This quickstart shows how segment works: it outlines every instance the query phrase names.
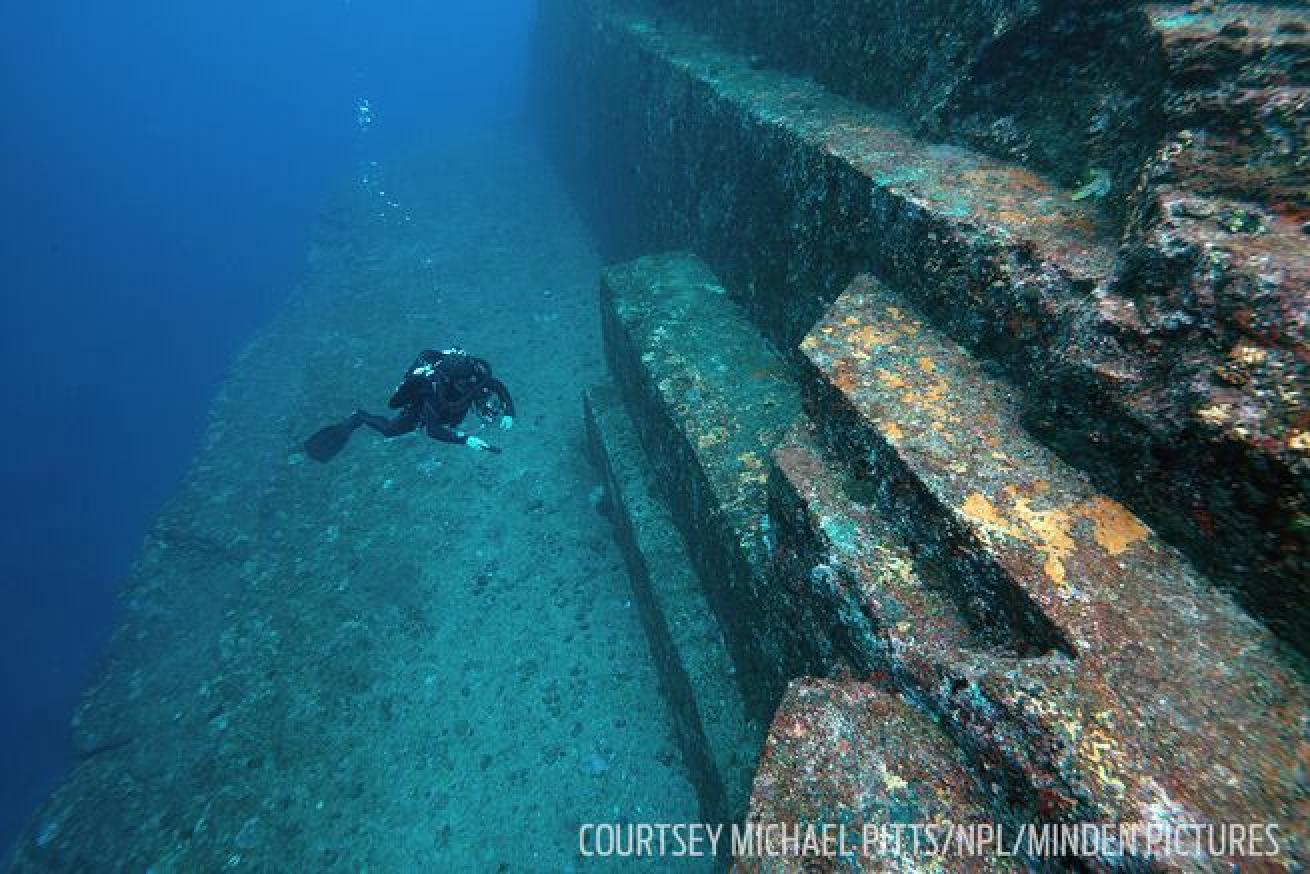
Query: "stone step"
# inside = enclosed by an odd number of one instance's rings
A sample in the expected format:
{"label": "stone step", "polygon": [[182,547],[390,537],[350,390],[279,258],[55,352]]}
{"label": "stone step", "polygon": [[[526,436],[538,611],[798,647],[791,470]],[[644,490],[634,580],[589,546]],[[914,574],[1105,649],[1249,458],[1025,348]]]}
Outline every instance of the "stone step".
{"label": "stone step", "polygon": [[[554,58],[561,138],[586,129],[594,134],[561,159],[601,185],[583,196],[601,209],[619,191],[638,217],[634,228],[623,229],[621,218],[605,210],[614,245],[643,251],[690,242],[740,296],[750,314],[780,348],[792,348],[853,274],[870,268],[916,296],[921,307],[951,322],[966,342],[1024,362],[1061,336],[1066,316],[1111,269],[1114,247],[1093,204],[1023,168],[959,147],[930,143],[911,135],[892,117],[835,94],[806,78],[768,70],[669,19],[652,20],[614,11],[608,5],[559,1],[547,6],[543,30]],[[649,112],[628,112],[634,104],[651,107]]]}
{"label": "stone step", "polygon": [[958,606],[951,594],[932,584],[921,557],[902,543],[867,493],[867,485],[829,465],[799,427],[774,454],[770,480],[769,518],[774,547],[774,573],[782,586],[788,583],[802,590],[795,600],[809,600],[818,616],[804,620],[810,637],[824,637],[845,648],[848,661],[866,674],[886,671],[908,653],[940,653],[942,660],[961,661],[968,652],[1008,652],[1006,642],[985,638],[981,628]]}
{"label": "stone step", "polygon": [[740,50],[757,54],[766,65],[812,76],[832,90],[871,105],[892,106],[916,121],[940,112],[960,86],[963,73],[981,61],[992,48],[1014,38],[1043,14],[1042,2],[1009,2],[980,4],[972,0],[939,0],[891,5],[848,0],[760,5],[757,0],[645,0],[645,7],[672,9],[685,21]]}
{"label": "stone step", "polygon": [[681,750],[701,800],[702,816],[709,822],[740,822],[744,817],[754,765],[762,740],[761,724],[749,720],[733,676],[733,669],[715,616],[708,604],[676,527],[655,494],[652,475],[632,424],[614,387],[606,385],[587,391],[584,400],[588,453],[601,472],[606,492],[605,508],[613,523],[664,692],[674,714]]}
{"label": "stone step", "polygon": [[[984,848],[928,855],[925,834],[916,855],[909,824],[930,824],[944,829],[950,823],[962,836],[970,828],[997,826],[998,820],[964,758],[938,726],[896,696],[868,683],[805,678],[791,683],[771,726],[752,791],[749,822],[758,828],[759,842],[747,841],[753,852],[737,854],[736,872],[843,870],[918,870],[921,865],[937,870],[989,871],[1017,869],[1016,861]],[[829,832],[836,846],[848,852],[839,860],[784,850],[777,826],[817,829],[844,827],[844,832]],[[936,836],[944,844],[950,843],[944,831]],[[769,857],[767,850],[783,851],[781,855]]]}
{"label": "stone step", "polygon": [[1058,776],[1039,815],[1131,821],[1163,804],[1200,821],[1279,821],[1304,847],[1310,822],[1295,812],[1305,790],[1304,757],[1310,749],[1310,697],[1296,667],[1268,632],[1213,587],[1130,512],[1106,496],[1021,428],[1012,389],[988,375],[964,350],[926,326],[902,300],[870,277],[858,277],[801,344],[806,361],[805,402],[828,449],[866,483],[866,493],[898,535],[947,570],[951,596],[969,622],[1013,643],[1031,635],[1030,653],[1051,650],[1069,669],[1040,658],[1008,715],[1048,740],[1033,747],[1048,760],[1038,769]]}
{"label": "stone step", "polygon": [[[807,577],[824,576],[828,570],[842,574],[850,587],[839,594],[855,599],[836,611],[846,617],[857,609],[872,610],[872,627],[883,627],[890,636],[892,650],[955,653],[974,651],[1025,657],[1041,656],[1057,650],[1064,641],[1026,595],[1003,581],[995,588],[965,597],[949,582],[954,576],[950,557],[918,541],[908,540],[879,508],[879,489],[895,486],[854,474],[849,467],[830,465],[808,438],[798,434],[775,452],[771,484],[770,518],[779,563],[798,556]],[[823,421],[827,412],[816,409],[815,417]]]}
{"label": "stone step", "polygon": [[[702,262],[682,252],[639,259],[607,270],[602,279],[602,322],[611,369],[654,472],[657,490],[666,500],[731,647],[743,693],[769,719],[789,681],[798,675],[880,675],[942,715],[961,709],[954,699],[967,689],[999,707],[1013,707],[1024,695],[1007,679],[1017,655],[1043,656],[1054,647],[1055,634],[1004,634],[971,619],[942,587],[920,583],[919,564],[872,506],[839,502],[841,489],[812,448],[806,450],[799,389],[786,363],[768,347]],[[981,773],[1004,773],[1006,784],[1034,780],[1041,764],[1031,762],[1025,727],[1000,724],[972,741],[976,726],[960,726],[959,735],[978,755]]]}
{"label": "stone step", "polygon": [[801,415],[800,394],[787,365],[769,346],[703,263],[684,252],[642,258],[604,271],[601,285],[603,334],[609,364],[653,468],[657,487],[682,533],[713,608],[721,623],[738,669],[738,680],[754,714],[769,718],[789,677],[810,667],[799,654],[786,626],[772,611],[766,576],[769,553],[765,527],[769,455]]}
{"label": "stone step", "polygon": [[[1072,88],[1090,102],[1085,116],[1104,134],[1076,192],[974,151],[928,143],[891,119],[798,76],[760,68],[762,58],[729,51],[666,16],[633,17],[605,0],[553,0],[542,5],[542,95],[557,157],[604,240],[624,254],[690,246],[707,261],[778,348],[790,351],[857,273],[877,274],[937,327],[1013,380],[1045,440],[1218,578],[1291,645],[1310,649],[1310,574],[1310,494],[1304,474],[1310,452],[1305,400],[1310,391],[1306,337],[1309,264],[1297,229],[1310,222],[1302,143],[1306,140],[1304,88],[1296,85],[1306,4],[1130,4],[1131,28],[1114,27],[1114,4],[1074,4],[1111,15],[1096,32],[1126,53],[1144,39],[1143,68],[1107,92]],[[994,133],[1021,143],[1048,125],[1045,99],[1013,109],[982,82],[1003,122]],[[846,35],[857,44],[885,47],[888,32],[861,26]],[[1081,12],[1052,1],[1045,9],[1070,11],[1069,32],[1091,37]],[[1112,209],[1126,226],[1109,235],[1097,216]],[[1206,203],[1213,184],[1235,204]],[[1256,191],[1244,204],[1235,189]],[[1214,69],[1211,82],[1194,69]],[[1188,218],[1198,208],[1214,217]]]}
{"label": "stone step", "polygon": [[[602,280],[603,323],[607,354],[636,437],[649,460],[656,491],[664,497],[731,645],[744,695],[760,695],[759,706],[771,716],[789,681],[799,675],[851,674],[883,678],[940,713],[951,708],[940,700],[967,684],[1003,676],[1015,659],[973,630],[952,601],[918,583],[911,557],[890,542],[873,560],[868,551],[885,528],[875,511],[843,513],[828,526],[846,549],[821,568],[809,558],[818,539],[803,532],[813,521],[821,478],[801,475],[806,464],[819,465],[817,454],[805,455],[799,388],[785,361],[772,351],[702,262],[685,252],[648,257],[607,269]],[[1009,760],[975,767],[981,775],[1023,770],[1024,764]],[[881,575],[848,590],[851,566]],[[1021,758],[1026,744],[1013,738],[1006,748]],[[989,736],[994,747],[1008,727],[1002,725]],[[775,466],[794,474],[794,480],[781,481]]]}
{"label": "stone step", "polygon": [[917,136],[964,144],[1045,174],[1095,200],[1116,226],[1159,131],[1153,104],[1162,74],[1161,39],[1139,3],[1070,3],[1065,0],[909,0],[882,4],[859,0],[762,4],[757,0],[638,0],[658,16],[670,10],[692,26],[749,55],[753,63],[815,78],[825,87],[863,103],[895,112]]}
{"label": "stone step", "polygon": [[777,590],[803,590],[791,600],[809,607],[792,611],[806,634],[833,642],[833,663],[849,663],[858,676],[892,687],[938,719],[970,755],[975,773],[985,785],[999,786],[1009,808],[1031,819],[1053,814],[1035,800],[1035,788],[1061,784],[1062,779],[1045,754],[1050,745],[1038,720],[1029,718],[1034,689],[1066,691],[1072,664],[1066,655],[1035,642],[980,623],[958,604],[947,582],[951,572],[930,549],[909,546],[881,512],[869,485],[832,465],[800,427],[774,455],[769,514],[776,546],[773,573]]}

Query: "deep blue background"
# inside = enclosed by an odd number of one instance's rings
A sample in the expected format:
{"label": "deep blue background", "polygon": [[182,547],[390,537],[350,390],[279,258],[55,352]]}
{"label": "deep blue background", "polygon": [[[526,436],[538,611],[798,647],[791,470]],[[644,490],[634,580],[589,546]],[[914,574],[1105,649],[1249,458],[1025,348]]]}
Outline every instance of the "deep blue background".
{"label": "deep blue background", "polygon": [[[0,440],[0,854],[68,765],[68,719],[115,622],[115,596],[152,518],[183,476],[219,381],[236,351],[275,311],[296,278],[322,197],[359,163],[411,137],[519,112],[533,0],[264,0],[227,4],[148,0],[96,3],[43,0],[5,4],[0,40],[0,365],[6,406]],[[366,137],[355,126],[355,103],[367,96],[377,121]]]}

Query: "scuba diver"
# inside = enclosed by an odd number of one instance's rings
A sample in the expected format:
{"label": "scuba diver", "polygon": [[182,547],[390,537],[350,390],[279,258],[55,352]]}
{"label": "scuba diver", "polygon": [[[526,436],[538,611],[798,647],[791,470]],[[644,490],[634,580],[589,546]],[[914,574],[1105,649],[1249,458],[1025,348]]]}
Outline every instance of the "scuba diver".
{"label": "scuba diver", "polygon": [[498,422],[502,429],[509,430],[514,424],[514,406],[508,388],[493,376],[489,363],[456,348],[441,351],[425,350],[418,356],[389,401],[389,408],[400,411],[393,419],[357,410],[347,419],[322,429],[305,441],[304,449],[312,459],[325,463],[335,457],[344,447],[355,429],[364,425],[389,438],[413,432],[422,426],[430,437],[443,442],[463,444],[473,450],[499,453],[500,449],[475,436],[456,430],[472,408],[486,422]]}

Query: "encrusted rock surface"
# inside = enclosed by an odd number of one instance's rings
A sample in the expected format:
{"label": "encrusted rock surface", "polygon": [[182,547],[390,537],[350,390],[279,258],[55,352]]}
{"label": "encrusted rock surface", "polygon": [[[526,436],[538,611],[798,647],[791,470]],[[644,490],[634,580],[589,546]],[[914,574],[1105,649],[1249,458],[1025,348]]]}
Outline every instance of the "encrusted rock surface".
{"label": "encrusted rock surface", "polygon": [[753,712],[767,720],[790,674],[798,670],[786,627],[770,616],[764,575],[769,556],[765,514],[769,453],[800,415],[800,395],[783,359],[773,352],[701,261],[682,252],[644,258],[606,270],[602,282],[602,325],[611,371],[625,395],[660,489],[685,537],[736,660],[740,685]]}
{"label": "encrusted rock surface", "polygon": [[[543,4],[540,46],[550,145],[616,258],[676,247],[694,251],[790,365],[804,393],[804,414],[752,437],[769,454],[767,495],[735,486],[691,409],[733,422],[730,379],[700,391],[711,349],[685,343],[675,360],[663,338],[697,333],[687,314],[645,309],[641,343],[609,331],[611,361],[651,454],[667,453],[693,485],[672,503],[693,552],[731,553],[713,527],[731,517],[744,545],[726,564],[701,567],[706,586],[720,585],[725,567],[746,568],[736,632],[776,697],[781,679],[809,674],[868,682],[924,714],[950,740],[997,816],[1020,822],[1276,822],[1283,831],[1283,855],[1268,865],[1300,871],[1310,854],[1310,698],[1304,654],[1310,650],[1310,170],[1306,98],[1310,84],[1310,7],[1303,3],[899,2],[731,0],[552,0]],[[756,799],[769,814],[844,816],[832,759],[817,746],[780,792]],[[1218,854],[1153,860],[1163,868],[1211,870],[1264,863]],[[1148,864],[1107,854],[1086,862],[1093,868]]]}
{"label": "encrusted rock surface", "polygon": [[[896,697],[868,683],[806,679],[793,682],[779,707],[756,776],[748,825],[760,829],[758,840],[746,842],[753,852],[740,854],[734,870],[741,872],[833,871],[863,868],[911,871],[986,871],[1015,869],[1016,861],[993,854],[928,853],[927,829],[918,835],[895,827],[914,824],[935,829],[935,838],[945,843],[946,827],[994,824],[986,796],[961,754],[934,723]],[[787,851],[785,841],[812,826],[829,825],[807,849]],[[789,832],[776,826],[800,828]]]}
{"label": "encrusted rock surface", "polygon": [[1137,4],[1056,0],[740,0],[649,0],[639,5],[655,13],[668,12],[709,32],[756,63],[813,78],[835,92],[901,115],[914,130],[928,137],[954,137],[994,155],[1054,174],[1065,186],[1086,188],[1086,196],[1108,202],[1117,215],[1155,133],[1151,111],[1159,102],[1161,62],[1153,47],[1153,32]]}
{"label": "encrusted rock surface", "polygon": [[586,392],[584,410],[589,455],[602,472],[605,487],[604,510],[613,523],[628,569],[665,698],[669,701],[684,759],[701,801],[701,816],[707,823],[739,822],[745,815],[751,779],[762,738],[761,724],[747,717],[717,619],[704,594],[673,520],[655,495],[655,484],[632,423],[613,385],[601,385]]}
{"label": "encrusted rock surface", "polygon": [[[1013,391],[873,278],[858,277],[801,344],[799,371],[769,351],[703,263],[684,253],[647,257],[605,271],[601,295],[607,354],[675,520],[728,634],[745,692],[759,706],[773,706],[787,678],[808,675],[859,678],[918,714],[984,792],[987,815],[1002,823],[1159,822],[1278,822],[1289,861],[1306,854],[1304,762],[1310,755],[1310,699],[1296,662],[1270,632],[1219,591],[1141,521],[1022,429]],[[822,748],[796,770],[758,774],[752,814],[759,820],[842,822],[844,773],[832,773]],[[823,705],[802,718],[803,705],[787,697],[773,727],[774,744],[784,717],[847,725]],[[897,739],[869,731],[860,750],[874,757],[896,756]],[[764,468],[757,451],[772,452]]]}
{"label": "encrusted rock surface", "polygon": [[[554,0],[542,7],[543,98],[554,151],[616,256],[673,247],[693,248],[714,269],[768,337],[789,351],[854,276],[871,272],[1015,386],[1029,427],[1191,558],[1295,647],[1310,648],[1310,439],[1307,435],[1307,281],[1305,96],[1307,8],[1302,4],[980,5],[946,30],[969,48],[937,123],[929,124],[893,97],[876,102],[839,76],[803,77],[771,66],[811,34],[795,25],[783,35],[775,4],[710,3],[702,14],[644,15],[618,3]],[[1038,119],[1065,130],[1051,103],[1075,79],[1083,101],[1104,103],[1075,163],[996,148],[954,124],[970,105],[990,107],[980,118],[1015,100],[1014,129],[1032,134]],[[849,33],[882,71],[906,55],[933,56],[928,45],[892,50],[872,25]],[[738,10],[747,22],[734,50],[678,19],[688,17],[710,31],[725,29]],[[1087,57],[1060,73],[1051,55],[1088,40]],[[860,8],[860,3],[802,4],[800,16]],[[889,3],[883,15],[924,13],[943,4]],[[837,29],[821,22],[813,30],[818,44]],[[1109,58],[1133,58],[1119,79]],[[1083,82],[1075,73],[1084,67],[1105,71]],[[1004,24],[985,40],[987,15]],[[807,63],[776,63],[817,74]]]}
{"label": "encrusted rock surface", "polygon": [[[896,118],[835,94],[808,80],[756,67],[702,35],[672,26],[661,30],[645,19],[580,6],[567,15],[568,0],[546,5],[560,19],[548,33],[573,61],[568,71],[554,71],[560,109],[552,124],[578,151],[560,156],[575,173],[583,203],[607,213],[602,231],[616,251],[639,253],[686,243],[708,262],[774,343],[790,349],[861,266],[874,262],[935,310],[954,315],[972,343],[1039,363],[1071,308],[1109,272],[1114,256],[1095,209],[1040,176],[978,153],[917,138]],[[639,114],[626,110],[633,100],[652,108]]]}
{"label": "encrusted rock surface", "polygon": [[868,493],[898,531],[946,567],[953,598],[981,625],[1007,624],[1009,637],[1042,635],[1070,658],[1062,676],[1016,668],[1027,688],[1011,705],[1017,717],[1049,735],[1038,770],[1054,777],[1023,775],[1041,816],[1143,822],[1162,803],[1199,821],[1282,821],[1295,848],[1306,848],[1302,760],[1309,749],[1310,694],[1270,633],[1209,584],[1177,553],[1121,505],[1102,494],[1022,430],[1005,385],[986,376],[967,354],[929,328],[875,280],[863,276],[852,283],[801,346],[813,367],[806,407],[839,457],[853,461]]}
{"label": "encrusted rock surface", "polygon": [[[1072,457],[1079,458],[1203,564],[1295,645],[1305,650],[1310,636],[1310,231],[1310,12],[1305,5],[1223,4],[1152,4],[1146,7],[1167,70],[1160,124],[1164,131],[1132,192],[1126,228],[1115,271],[1074,328],[1061,388],[1034,421]],[[1085,429],[1068,429],[1059,422],[1090,409],[1098,412]]]}

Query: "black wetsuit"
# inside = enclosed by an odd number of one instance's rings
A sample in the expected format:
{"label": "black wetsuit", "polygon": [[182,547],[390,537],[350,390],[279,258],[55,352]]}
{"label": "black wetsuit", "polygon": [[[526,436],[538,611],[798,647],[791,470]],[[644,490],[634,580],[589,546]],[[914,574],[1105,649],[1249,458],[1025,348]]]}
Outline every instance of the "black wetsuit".
{"label": "black wetsuit", "polygon": [[419,355],[389,401],[389,408],[401,410],[395,417],[389,418],[359,410],[351,417],[359,424],[366,425],[388,438],[412,432],[422,426],[431,438],[450,443],[466,444],[468,436],[454,429],[465,419],[472,406],[498,402],[497,414],[514,417],[514,403],[506,386],[492,375],[490,365],[484,360],[458,352],[426,350]]}

